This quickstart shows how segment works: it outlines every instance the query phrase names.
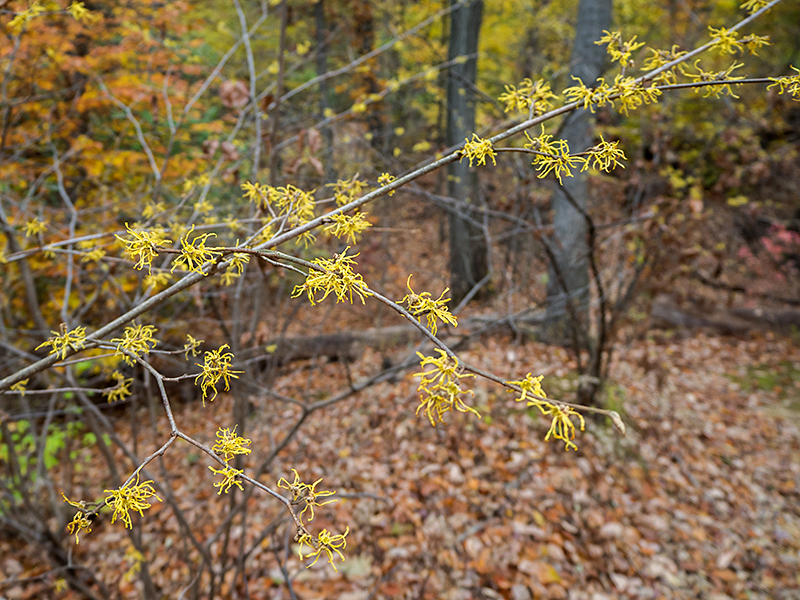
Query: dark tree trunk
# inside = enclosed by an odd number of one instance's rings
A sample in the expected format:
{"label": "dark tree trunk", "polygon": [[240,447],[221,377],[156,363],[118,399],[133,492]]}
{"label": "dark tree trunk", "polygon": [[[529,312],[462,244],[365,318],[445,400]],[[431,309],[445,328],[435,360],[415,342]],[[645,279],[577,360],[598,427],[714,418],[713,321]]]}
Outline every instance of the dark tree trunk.
{"label": "dark tree trunk", "polygon": [[[458,303],[488,272],[486,244],[482,229],[469,221],[471,219],[480,221],[481,217],[468,207],[460,211],[451,213],[449,218],[450,240],[450,284],[453,303]],[[447,85],[447,146],[461,144],[474,133],[475,119],[475,101],[473,91],[476,79],[477,60],[473,57],[464,62],[450,67]],[[478,37],[482,18],[483,0],[473,0],[452,13],[448,56],[450,60],[460,56],[474,55],[478,48]],[[477,204],[478,196],[477,172],[470,170],[467,160],[450,164],[448,171],[448,194],[455,199],[473,205]]]}
{"label": "dark tree trunk", "polygon": [[[561,343],[568,338],[570,324],[588,331],[589,277],[587,235],[587,222],[568,200],[567,193],[584,211],[588,203],[587,173],[574,172],[572,177],[563,177],[563,188],[557,188],[553,196],[554,220],[553,252],[556,264],[550,267],[547,295],[548,325],[544,335],[548,341]],[[587,87],[592,87],[601,73],[605,59],[604,48],[593,43],[602,36],[602,30],[610,28],[612,0],[580,0],[571,63],[571,75],[580,78]],[[592,145],[594,118],[588,109],[577,109],[570,114],[560,136],[568,142],[571,152],[582,152]],[[569,324],[570,313],[569,302],[580,323]]]}

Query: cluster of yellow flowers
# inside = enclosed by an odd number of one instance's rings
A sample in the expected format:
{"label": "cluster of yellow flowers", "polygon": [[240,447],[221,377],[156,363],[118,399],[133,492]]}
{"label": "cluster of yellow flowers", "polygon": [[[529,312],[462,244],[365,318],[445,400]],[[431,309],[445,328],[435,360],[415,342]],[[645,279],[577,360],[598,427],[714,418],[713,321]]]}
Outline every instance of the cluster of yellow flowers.
{"label": "cluster of yellow flowers", "polygon": [[744,63],[734,63],[725,70],[716,72],[708,72],[703,70],[699,65],[699,58],[693,65],[695,72],[689,70],[681,64],[679,67],[682,74],[694,83],[703,82],[713,82],[715,81],[726,82],[695,89],[696,93],[703,91],[703,97],[713,97],[718,98],[724,93],[730,97],[739,98],[732,90],[730,86],[730,82],[743,79],[743,76],[734,76],[733,71],[742,67]]}
{"label": "cluster of yellow flowers", "polygon": [[357,174],[348,180],[339,180],[334,184],[327,185],[334,188],[334,196],[337,206],[342,206],[352,201],[361,196],[363,190],[369,186],[367,182],[359,179],[359,175]]}
{"label": "cluster of yellow flowers", "polygon": [[637,35],[626,42],[622,42],[622,36],[620,31],[611,32],[604,30],[604,36],[594,44],[598,45],[607,44],[607,52],[613,61],[618,62],[624,68],[635,65],[632,59],[632,53],[645,45],[645,42],[636,42]]}
{"label": "cluster of yellow flowers", "polygon": [[202,369],[201,373],[196,376],[195,383],[200,380],[204,405],[207,394],[209,388],[213,389],[213,395],[209,401],[213,401],[216,397],[218,393],[216,386],[221,380],[225,383],[225,391],[230,390],[230,378],[238,378],[238,373],[244,372],[231,370],[232,365],[231,362],[234,356],[231,352],[222,352],[229,348],[228,344],[224,344],[214,351],[205,352],[203,365],[196,363]]}
{"label": "cluster of yellow flowers", "polygon": [[151,231],[134,231],[126,222],[126,231],[133,239],[125,239],[118,235],[114,236],[120,241],[126,245],[126,253],[137,261],[133,267],[140,270],[146,266],[150,273],[153,259],[157,257],[159,247],[170,244],[172,240],[166,239],[164,230],[161,228],[156,228]]}
{"label": "cluster of yellow flowers", "polygon": [[103,395],[107,396],[108,403],[112,403],[125,398],[131,395],[130,387],[133,382],[133,378],[126,378],[121,372],[116,371],[110,376],[117,382],[115,386],[103,391]]}
{"label": "cluster of yellow flowers", "polygon": [[[277,209],[277,216],[284,216],[289,226],[293,228],[300,226],[313,219],[316,202],[314,196],[315,190],[307,192],[292,185],[288,185],[284,187],[274,187],[257,183],[244,182],[241,186],[244,191],[243,197],[266,209]],[[305,247],[314,242],[316,238],[311,232],[305,232],[296,238],[297,245],[302,241]]]}
{"label": "cluster of yellow flowers", "polygon": [[540,79],[534,83],[531,79],[525,78],[518,86],[510,85],[504,85],[506,92],[498,97],[499,101],[505,103],[505,107],[504,112],[521,111],[529,110],[532,116],[538,116],[543,114],[553,106],[550,100],[558,98],[551,90],[550,83]]}
{"label": "cluster of yellow flowers", "polygon": [[103,492],[111,494],[104,500],[106,505],[113,509],[112,524],[119,518],[124,522],[126,528],[132,528],[132,524],[130,515],[130,511],[134,511],[139,512],[140,516],[143,516],[143,510],[150,508],[150,503],[146,501],[151,497],[156,497],[160,502],[161,500],[157,495],[151,481],[139,482],[139,473],[137,472],[134,484],[132,480],[118,489],[114,490],[107,489]]}
{"label": "cluster of yellow flowers", "polygon": [[527,401],[529,407],[534,406],[540,410],[543,415],[552,417],[550,428],[545,438],[546,442],[551,438],[563,441],[567,450],[578,448],[572,441],[576,434],[576,428],[571,419],[572,414],[579,418],[581,432],[585,427],[585,421],[582,415],[566,404],[558,402],[552,402],[548,400],[541,386],[542,376],[533,377],[529,372],[525,379],[517,381],[508,381],[507,384],[517,386],[521,389],[520,396],[515,400],[520,401]]}
{"label": "cluster of yellow flowers", "polygon": [[749,50],[750,54],[758,55],[756,50],[766,45],[770,45],[768,36],[759,36],[751,34],[741,39],[737,39],[740,33],[723,28],[718,28],[708,27],[709,33],[713,38],[712,42],[714,46],[722,54],[734,54],[737,52],[742,52],[745,47]]}
{"label": "cluster of yellow flowers", "polygon": [[777,86],[779,89],[779,93],[782,94],[787,91],[792,95],[794,100],[800,101],[800,69],[793,66],[790,67],[798,74],[793,76],[786,76],[775,78],[769,78],[776,83],[768,85],[768,89]]}
{"label": "cluster of yellow flowers", "polygon": [[[125,328],[122,338],[114,338],[109,341],[116,344],[116,349],[115,356],[121,356],[124,361],[129,365],[133,365],[135,361],[131,354],[137,356],[148,355],[152,346],[153,348],[160,342],[152,336],[157,330],[153,325],[133,325]],[[126,350],[129,354],[122,351]]]}
{"label": "cluster of yellow flowers", "polygon": [[222,476],[222,480],[214,483],[214,487],[218,487],[218,495],[229,492],[232,486],[237,486],[240,490],[244,490],[241,481],[241,476],[244,470],[235,469],[228,464],[236,455],[247,455],[251,453],[251,449],[247,447],[252,443],[250,439],[243,438],[236,434],[236,425],[232,430],[225,428],[221,428],[216,432],[217,441],[212,448],[215,454],[221,458],[226,464],[223,469],[219,469],[209,466],[209,468],[214,474]]}
{"label": "cluster of yellow flowers", "polygon": [[60,327],[60,333],[55,331],[51,331],[52,336],[40,345],[36,347],[36,350],[45,346],[51,346],[51,354],[61,355],[61,359],[64,360],[69,349],[76,351],[85,347],[86,328],[81,326],[77,327],[70,331],[66,324],[62,323]]}
{"label": "cluster of yellow flowers", "polygon": [[461,151],[461,160],[466,157],[469,161],[469,166],[473,167],[473,159],[478,166],[485,165],[487,156],[492,159],[494,165],[496,165],[495,157],[496,153],[493,149],[491,141],[485,139],[481,139],[477,134],[473,133],[473,140],[466,139],[464,146]]}
{"label": "cluster of yellow flowers", "polygon": [[[364,304],[366,297],[373,295],[361,275],[354,272],[352,266],[358,264],[353,260],[359,253],[349,258],[346,254],[349,246],[340,254],[334,254],[331,259],[319,258],[310,261],[319,268],[309,272],[304,283],[295,287],[291,297],[297,297],[305,292],[310,302],[314,304],[321,302],[332,293],[336,295],[337,303],[349,300],[352,305],[354,293]],[[315,296],[319,293],[324,293],[318,300]]]}
{"label": "cluster of yellow flowers", "polygon": [[523,146],[535,152],[535,156],[532,163],[539,172],[538,178],[543,178],[551,171],[562,184],[562,176],[572,176],[571,170],[583,161],[580,157],[570,154],[569,144],[564,140],[553,140],[553,135],[547,134],[542,124],[542,132],[537,138],[530,138],[526,131],[526,136],[530,142]]}
{"label": "cluster of yellow flowers", "polygon": [[360,237],[361,233],[373,225],[366,218],[368,213],[362,212],[358,212],[352,215],[347,215],[343,213],[339,213],[329,217],[333,222],[333,224],[326,226],[325,230],[330,232],[335,236],[339,238],[346,237],[349,242],[355,244]]}
{"label": "cluster of yellow flowers", "polygon": [[438,332],[437,322],[437,318],[443,322],[457,327],[457,320],[455,316],[450,313],[449,309],[446,305],[450,299],[443,296],[450,290],[446,287],[437,300],[432,298],[430,292],[423,292],[420,294],[416,294],[410,285],[410,280],[413,275],[409,275],[407,281],[407,286],[410,293],[405,296],[398,304],[407,303],[409,312],[419,320],[422,316],[426,316],[428,328],[434,336]]}
{"label": "cluster of yellow flowers", "polygon": [[[323,529],[315,539],[306,529],[304,524],[299,528],[296,540],[299,544],[299,555],[301,559],[315,558],[307,567],[313,566],[319,559],[324,554],[334,569],[337,570],[333,557],[338,556],[341,560],[345,560],[341,550],[346,547],[346,537],[349,532],[349,527],[341,534],[332,535],[327,529]],[[331,498],[320,503],[319,498],[331,497],[336,492],[323,490],[317,491],[316,487],[322,480],[321,478],[310,484],[301,481],[297,470],[293,469],[294,479],[291,483],[284,478],[279,479],[277,487],[288,490],[292,493],[291,505],[303,505],[302,511],[298,515],[301,520],[306,511],[310,512],[309,522],[314,519],[314,506],[319,507],[337,501]],[[304,553],[304,547],[307,547],[309,551]]]}
{"label": "cluster of yellow flowers", "polygon": [[444,423],[442,416],[455,409],[461,412],[471,412],[480,418],[480,414],[476,410],[465,403],[462,397],[466,394],[475,394],[470,390],[462,390],[460,383],[461,379],[475,376],[464,372],[459,366],[458,357],[450,356],[443,350],[435,348],[440,357],[425,356],[418,352],[418,356],[422,359],[420,365],[423,369],[430,364],[434,369],[415,373],[413,377],[420,377],[420,383],[418,389],[421,394],[417,414],[422,410],[433,426],[440,422]]}

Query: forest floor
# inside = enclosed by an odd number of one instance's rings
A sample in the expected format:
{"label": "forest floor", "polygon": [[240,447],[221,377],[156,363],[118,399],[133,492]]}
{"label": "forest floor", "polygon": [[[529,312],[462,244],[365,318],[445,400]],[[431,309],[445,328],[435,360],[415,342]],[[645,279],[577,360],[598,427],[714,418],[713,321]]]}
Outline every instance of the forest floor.
{"label": "forest floor", "polygon": [[[684,337],[657,332],[618,350],[606,398],[622,413],[629,430],[624,439],[606,422],[590,419],[576,439],[578,450],[566,452],[562,443],[543,441],[549,424],[498,388],[477,382],[474,401],[483,418],[456,413],[435,428],[415,412],[418,402],[412,377],[378,385],[312,415],[261,479],[270,485],[296,468],[306,482],[325,477],[319,489],[337,490],[340,501],[317,509],[314,530],[349,531],[345,555],[336,572],[323,560],[307,570],[294,551],[284,562],[283,544],[291,545],[285,526],[255,546],[246,563],[250,598],[291,598],[278,559],[283,563],[297,598],[364,600],[371,598],[566,598],[599,600],[609,598],[800,599],[800,348],[790,339],[761,333],[746,340],[700,334]],[[573,364],[565,351],[534,342],[516,346],[503,339],[490,339],[466,351],[465,360],[515,379],[530,371],[545,374],[545,389],[554,396],[574,384]],[[229,508],[229,498],[216,496],[205,460],[185,446],[166,455],[173,491],[200,539],[214,531]],[[156,503],[145,513],[143,541],[156,585],[170,598],[178,596],[188,582],[188,567],[178,556],[179,525],[166,504]],[[74,561],[96,565],[104,581],[117,581],[122,597],[138,597],[136,577],[125,577],[136,561],[123,529],[102,517],[74,550]],[[255,451],[244,463],[252,469],[298,418],[298,408],[256,400],[244,429]],[[182,429],[209,444],[234,402],[223,394],[210,405],[179,405],[175,416]],[[247,517],[248,545],[283,512],[270,497],[258,493],[250,501]],[[302,367],[276,381],[276,391],[289,395],[308,384]],[[381,358],[369,349],[350,369],[354,380],[372,373]],[[243,597],[242,580],[222,584],[222,597]],[[28,586],[4,590],[7,598],[39,598]],[[3,568],[26,557],[4,553]],[[234,527],[230,552],[235,550],[242,528]],[[326,370],[316,371],[316,385],[325,385]],[[120,420],[121,429],[130,443],[130,427]],[[148,421],[144,410],[136,418]]]}
{"label": "forest floor", "polygon": [[[619,336],[602,402],[621,413],[629,431],[622,438],[607,420],[586,417],[586,428],[576,436],[577,451],[566,451],[562,442],[543,440],[550,424],[501,388],[480,380],[474,382],[472,403],[482,416],[450,412],[436,428],[416,412],[419,402],[413,370],[311,414],[259,480],[272,487],[295,468],[305,482],[324,478],[318,489],[336,490],[339,501],[317,509],[312,531],[350,532],[337,572],[324,559],[308,569],[298,556],[284,508],[263,493],[249,499],[245,527],[236,519],[224,550],[224,537],[212,545],[212,553],[236,557],[242,537],[249,552],[245,566],[246,582],[232,568],[218,590],[223,598],[372,600],[381,598],[522,600],[539,598],[586,600],[679,598],[800,600],[800,344],[795,336],[761,332],[739,337],[650,329],[639,316],[639,324]],[[395,299],[404,296],[408,264],[415,265],[414,287],[438,295],[446,268],[435,221],[410,211],[401,227],[384,229],[376,247],[366,246],[359,263],[365,279]],[[571,398],[576,384],[575,361],[565,349],[499,335],[475,339],[461,355],[467,362],[511,380],[542,374],[548,397]],[[203,544],[216,533],[231,505],[230,497],[217,495],[208,459],[180,441],[163,457],[172,491],[191,529]],[[167,503],[155,502],[142,519],[142,544],[154,584],[169,598],[179,598],[193,579],[186,556],[196,558]],[[136,556],[126,531],[103,512],[71,556],[76,563],[91,565],[120,598],[141,598]],[[379,372],[386,356],[368,347],[354,363],[308,361],[285,368],[273,382],[274,392],[309,402],[330,397],[335,391]],[[250,414],[237,431],[253,441],[253,453],[242,461],[249,474],[299,420],[300,407],[257,394],[249,396]],[[290,324],[289,333],[330,332],[395,323],[384,308],[328,306],[303,308]],[[218,427],[233,427],[234,397],[223,393],[212,403],[176,404],[175,417],[182,430],[211,446]],[[149,454],[166,440],[164,415],[141,408],[116,415],[120,437],[141,455]],[[10,540],[0,540],[0,572],[31,577],[43,571],[42,557]],[[72,498],[95,498],[112,485],[99,455],[85,453],[80,484],[69,487]],[[68,589],[52,596],[52,581],[6,588],[2,592],[8,599],[77,598]],[[56,467],[55,481],[61,484],[67,476]]]}

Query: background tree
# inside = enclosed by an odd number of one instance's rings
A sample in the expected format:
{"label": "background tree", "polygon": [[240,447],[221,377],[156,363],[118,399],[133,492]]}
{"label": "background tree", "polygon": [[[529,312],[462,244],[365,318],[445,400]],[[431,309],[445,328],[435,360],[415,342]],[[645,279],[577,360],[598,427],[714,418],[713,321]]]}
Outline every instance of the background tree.
{"label": "background tree", "polygon": [[[455,302],[459,302],[478,284],[485,284],[484,278],[488,276],[489,265],[482,217],[472,208],[485,203],[480,191],[477,172],[466,162],[461,161],[448,166],[448,195],[457,202],[449,213],[450,267],[450,284],[452,296]],[[470,0],[451,13],[448,60],[456,62],[448,68],[447,89],[447,118],[446,141],[448,147],[459,145],[475,131],[475,108],[477,97],[476,79],[477,69],[477,53],[483,10],[483,0]]]}
{"label": "background tree", "polygon": [[[563,184],[556,187],[552,196],[553,218],[552,255],[547,288],[547,325],[544,338],[554,341],[565,341],[570,338],[569,329],[572,325],[583,329],[588,328],[590,290],[587,223],[578,209],[587,210],[589,201],[588,176],[585,172],[577,172],[571,177],[564,178]],[[570,61],[570,78],[576,78],[584,82],[594,82],[602,73],[607,58],[603,48],[595,44],[611,26],[612,0],[580,0],[578,7],[575,35]],[[560,128],[560,136],[573,148],[588,148],[593,145],[594,131],[594,114],[588,108],[575,111],[566,117]]]}

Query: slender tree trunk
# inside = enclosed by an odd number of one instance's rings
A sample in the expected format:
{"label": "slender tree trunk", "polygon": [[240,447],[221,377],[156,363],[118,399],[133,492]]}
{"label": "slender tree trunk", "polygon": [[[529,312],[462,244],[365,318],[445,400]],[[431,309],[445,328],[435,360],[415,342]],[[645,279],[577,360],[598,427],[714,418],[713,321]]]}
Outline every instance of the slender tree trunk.
{"label": "slender tree trunk", "polygon": [[[574,172],[574,177],[564,177],[563,190],[559,187],[553,195],[554,221],[554,252],[556,265],[550,265],[547,308],[548,326],[543,336],[550,342],[563,342],[568,336],[570,301],[580,322],[574,325],[583,329],[588,329],[589,280],[587,234],[587,226],[584,219],[567,200],[566,194],[570,195],[581,208],[586,209],[588,194],[586,173]],[[571,60],[571,75],[580,78],[588,88],[592,86],[602,71],[605,55],[604,48],[593,43],[602,36],[602,30],[610,28],[612,0],[580,0],[575,37]],[[594,121],[592,113],[588,109],[571,112],[560,136],[568,142],[571,152],[581,152],[592,145]]]}
{"label": "slender tree trunk", "polygon": [[[450,285],[453,302],[458,303],[488,272],[486,244],[482,229],[469,222],[469,218],[481,220],[469,207],[460,214],[451,213],[449,218],[450,240]],[[450,66],[447,87],[447,146],[458,144],[473,135],[475,124],[475,102],[472,90],[476,82],[477,58],[470,58],[466,62]],[[482,18],[483,0],[473,0],[452,13],[448,58],[452,60],[459,56],[474,55],[478,48],[478,37]],[[451,197],[473,205],[477,203],[478,182],[476,172],[470,170],[467,160],[450,164],[448,171],[448,192]]]}
{"label": "slender tree trunk", "polygon": [[[356,0],[352,5],[353,13],[355,44],[361,54],[367,54],[375,48],[376,26],[373,10],[374,0]],[[372,146],[376,148],[381,139],[382,128],[381,115],[377,106],[372,105],[366,116],[366,120],[369,130],[372,135],[371,140]],[[377,79],[377,65],[371,64],[372,68],[361,75],[367,94],[377,94],[381,89]]]}
{"label": "slender tree trunk", "polygon": [[[321,48],[317,55],[316,62],[318,75],[324,75],[328,71],[327,58],[327,29],[324,8],[324,0],[318,0],[314,7],[316,34],[316,42]],[[326,157],[324,162],[326,179],[330,181],[334,179],[333,163],[331,155],[333,142],[333,136],[330,127],[323,127],[321,132],[324,142]],[[319,85],[320,95],[320,102],[319,106],[320,120],[324,117],[326,111],[330,106],[330,88],[327,80],[322,80]]]}

